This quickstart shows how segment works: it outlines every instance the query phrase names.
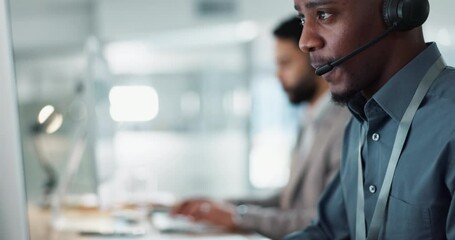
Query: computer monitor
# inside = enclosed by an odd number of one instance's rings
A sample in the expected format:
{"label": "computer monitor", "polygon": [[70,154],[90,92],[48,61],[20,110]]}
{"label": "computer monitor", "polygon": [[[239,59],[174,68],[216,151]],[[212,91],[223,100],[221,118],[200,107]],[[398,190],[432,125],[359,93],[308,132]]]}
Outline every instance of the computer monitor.
{"label": "computer monitor", "polygon": [[8,4],[8,0],[0,0],[0,166],[0,239],[5,240],[25,240],[29,238],[27,217],[25,187],[24,186],[24,172],[21,154],[18,115],[18,108],[13,67],[9,13]]}

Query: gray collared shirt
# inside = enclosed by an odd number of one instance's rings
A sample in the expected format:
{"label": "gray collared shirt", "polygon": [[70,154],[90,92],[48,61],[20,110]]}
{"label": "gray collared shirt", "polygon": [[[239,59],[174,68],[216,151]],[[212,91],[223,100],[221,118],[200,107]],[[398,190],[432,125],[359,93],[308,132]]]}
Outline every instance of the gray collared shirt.
{"label": "gray collared shirt", "polygon": [[[416,240],[421,239],[455,239],[455,202],[453,198],[455,189],[455,70],[447,66],[433,84],[424,99],[415,116],[394,176],[387,208],[386,220],[381,230],[380,239]],[[421,80],[434,61],[440,57],[440,53],[435,43],[432,43],[422,52],[389,80],[368,102],[360,95],[347,104],[353,116],[345,131],[341,171],[323,195],[319,207],[319,219],[309,228],[291,235],[287,239],[355,239],[357,182],[357,158],[361,124],[365,122],[368,124],[368,134],[363,149],[365,208],[366,227],[369,227],[391,153],[398,125]]]}

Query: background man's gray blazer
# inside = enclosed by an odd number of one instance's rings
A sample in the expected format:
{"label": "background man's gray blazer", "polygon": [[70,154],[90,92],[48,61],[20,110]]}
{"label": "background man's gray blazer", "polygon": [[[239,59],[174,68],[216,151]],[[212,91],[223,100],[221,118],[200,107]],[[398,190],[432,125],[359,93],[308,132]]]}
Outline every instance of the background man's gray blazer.
{"label": "background man's gray blazer", "polygon": [[331,102],[326,114],[315,124],[315,128],[314,142],[305,160],[295,154],[291,164],[291,170],[289,182],[281,192],[270,198],[262,200],[247,200],[231,201],[238,205],[243,204],[248,206],[246,213],[242,214],[239,223],[242,228],[255,231],[273,239],[281,239],[286,235],[296,230],[300,230],[310,223],[311,219],[316,216],[316,209],[319,198],[324,189],[338,170],[341,156],[342,139],[345,125],[351,116],[347,109],[332,104]]}

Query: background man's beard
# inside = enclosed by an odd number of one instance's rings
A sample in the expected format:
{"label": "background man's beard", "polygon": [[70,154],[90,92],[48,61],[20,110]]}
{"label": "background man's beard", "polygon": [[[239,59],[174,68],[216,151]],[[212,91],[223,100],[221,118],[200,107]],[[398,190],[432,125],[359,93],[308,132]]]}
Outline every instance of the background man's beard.
{"label": "background man's beard", "polygon": [[296,105],[301,103],[310,101],[315,96],[316,92],[316,85],[314,84],[300,84],[294,89],[290,92],[288,92],[289,100],[292,104]]}
{"label": "background man's beard", "polygon": [[289,99],[292,104],[296,105],[304,102],[308,102],[312,99],[315,94],[316,91],[313,89],[312,91],[308,90],[305,90],[305,92],[299,91],[294,91],[294,92],[290,94]]}

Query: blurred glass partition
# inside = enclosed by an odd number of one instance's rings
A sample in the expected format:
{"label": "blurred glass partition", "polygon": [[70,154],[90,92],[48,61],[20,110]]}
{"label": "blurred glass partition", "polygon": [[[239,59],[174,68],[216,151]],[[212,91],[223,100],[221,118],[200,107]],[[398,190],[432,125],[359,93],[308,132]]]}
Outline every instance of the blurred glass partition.
{"label": "blurred glass partition", "polygon": [[248,194],[251,190],[249,161],[251,145],[253,100],[251,88],[255,73],[253,47],[261,29],[255,22],[230,19],[205,27],[196,26],[155,31],[146,34],[109,37],[102,38],[109,26],[104,19],[112,6],[103,1],[46,1],[36,4],[21,0],[13,0],[11,4],[12,14],[14,56],[16,68],[28,201],[44,207],[55,205],[94,207],[111,207],[116,204],[143,203],[152,200],[163,200],[193,195],[205,195],[219,197]]}
{"label": "blurred glass partition", "polygon": [[10,14],[8,7],[8,1],[0,0],[0,100],[0,111],[3,115],[0,119],[0,157],[2,164],[0,171],[0,223],[0,239],[8,239],[25,240],[29,239],[26,202],[26,194],[24,180],[19,131],[18,114],[18,110],[14,65],[12,56]]}
{"label": "blurred glass partition", "polygon": [[[29,200],[46,205],[50,204],[49,196],[57,191],[58,185],[63,183],[64,174],[70,166],[67,161],[75,155],[74,148],[81,139],[87,140],[86,149],[77,157],[80,161],[79,169],[68,187],[70,192],[77,194],[95,194],[97,185],[94,158],[95,150],[92,139],[88,137],[94,116],[92,108],[94,104],[92,91],[93,83],[90,71],[90,55],[87,38],[83,36],[71,43],[61,40],[66,44],[60,45],[47,40],[51,37],[45,34],[59,35],[59,31],[68,27],[65,23],[53,23],[55,12],[48,15],[52,4],[48,3],[39,7],[33,4],[27,6],[11,0],[14,54],[17,78],[21,132],[23,143],[27,191]],[[24,28],[26,22],[31,20],[37,29]],[[28,41],[24,41],[24,34],[28,34]],[[53,37],[56,42],[59,37]],[[60,36],[67,35],[61,32]]]}
{"label": "blurred glass partition", "polygon": [[[222,197],[245,194],[249,189],[247,163],[249,144],[249,124],[251,99],[249,91],[250,85],[250,39],[242,39],[228,31],[236,29],[236,25],[209,29],[197,29],[181,31],[171,31],[142,40],[109,42],[104,49],[104,55],[113,75],[111,80],[112,86],[102,105],[109,108],[110,121],[114,121],[113,148],[115,155],[116,170],[111,180],[101,185],[102,191],[110,201],[122,202],[142,202],[150,200],[158,201],[171,195],[182,197],[193,195],[208,195]],[[192,36],[190,41],[181,41],[187,36]]]}

